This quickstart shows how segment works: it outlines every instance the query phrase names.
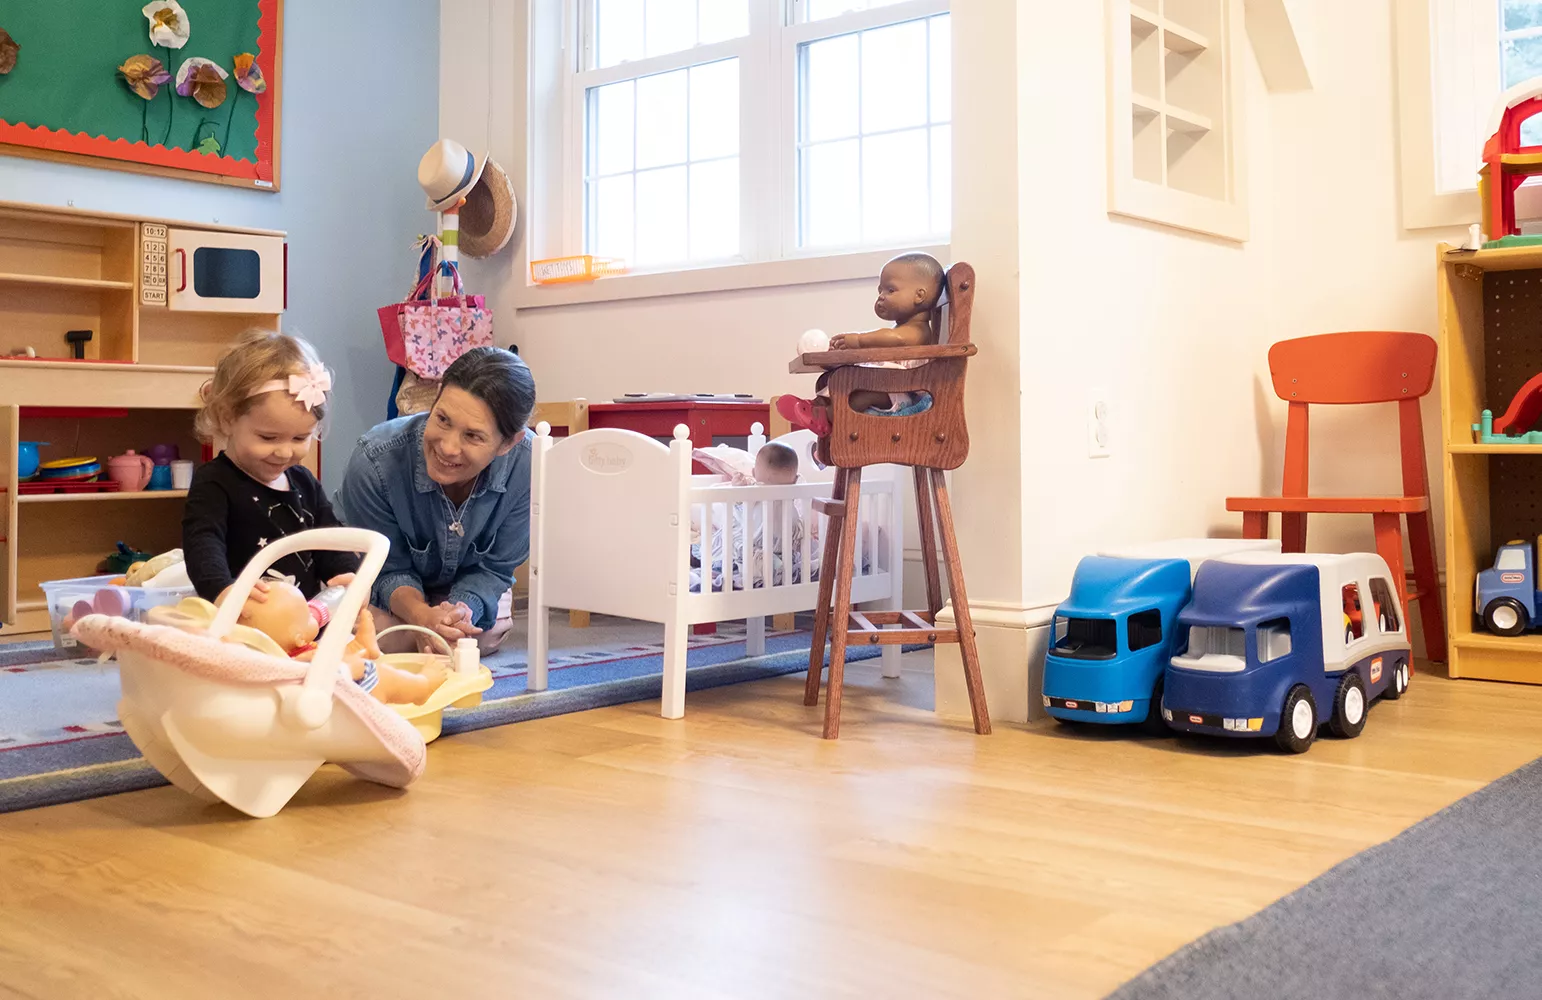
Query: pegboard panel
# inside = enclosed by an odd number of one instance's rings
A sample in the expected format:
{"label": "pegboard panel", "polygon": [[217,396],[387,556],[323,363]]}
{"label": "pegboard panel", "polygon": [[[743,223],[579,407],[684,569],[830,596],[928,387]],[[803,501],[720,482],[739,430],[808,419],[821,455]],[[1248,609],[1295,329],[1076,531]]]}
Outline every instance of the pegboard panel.
{"label": "pegboard panel", "polygon": [[1542,371],[1542,270],[1486,272],[1483,278],[1484,310],[1485,405],[1497,414],[1504,412],[1514,394],[1530,379]]}
{"label": "pegboard panel", "polygon": [[[1497,413],[1503,413],[1516,391],[1542,370],[1542,270],[1488,272],[1484,276],[1484,324],[1485,406]],[[1513,539],[1533,538],[1542,533],[1542,455],[1494,455],[1490,460],[1490,535],[1495,545]],[[1485,565],[1484,554],[1479,554],[1479,562]]]}

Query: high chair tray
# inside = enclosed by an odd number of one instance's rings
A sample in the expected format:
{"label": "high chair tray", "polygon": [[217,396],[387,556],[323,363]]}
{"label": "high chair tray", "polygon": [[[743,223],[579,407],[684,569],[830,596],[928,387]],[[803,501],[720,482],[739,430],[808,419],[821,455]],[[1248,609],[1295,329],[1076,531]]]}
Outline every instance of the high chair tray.
{"label": "high chair tray", "polygon": [[789,363],[788,372],[795,374],[819,373],[828,369],[851,365],[887,362],[934,360],[938,359],[968,357],[977,355],[977,346],[971,343],[959,344],[944,344],[894,348],[862,348],[806,353],[795,358]]}

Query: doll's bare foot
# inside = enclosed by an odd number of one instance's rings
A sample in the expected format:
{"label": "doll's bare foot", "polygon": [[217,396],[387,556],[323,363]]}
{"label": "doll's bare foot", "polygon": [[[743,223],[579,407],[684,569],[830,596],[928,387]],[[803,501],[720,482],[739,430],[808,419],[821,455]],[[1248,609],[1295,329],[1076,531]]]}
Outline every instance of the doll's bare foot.
{"label": "doll's bare foot", "polygon": [[777,400],[777,411],[795,427],[809,429],[819,436],[826,436],[830,429],[829,417],[824,407],[817,402],[782,394]]}
{"label": "doll's bare foot", "polygon": [[405,670],[382,663],[376,663],[377,683],[371,693],[379,701],[389,704],[423,704],[445,680],[446,672],[442,666],[436,664],[425,667],[422,673]]}

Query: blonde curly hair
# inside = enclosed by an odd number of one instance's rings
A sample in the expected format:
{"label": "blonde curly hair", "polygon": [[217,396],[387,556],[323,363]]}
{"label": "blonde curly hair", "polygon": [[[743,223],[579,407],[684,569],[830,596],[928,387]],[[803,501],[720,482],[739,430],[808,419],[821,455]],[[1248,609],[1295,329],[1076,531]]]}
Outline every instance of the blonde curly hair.
{"label": "blonde curly hair", "polygon": [[[212,442],[230,424],[250,410],[259,398],[251,393],[267,382],[302,373],[322,363],[315,348],[303,339],[266,329],[254,328],[242,333],[231,348],[220,358],[213,377],[200,388],[201,407],[194,418],[194,433],[201,442]],[[318,420],[318,438],[324,426],[328,405],[324,402],[311,410]]]}

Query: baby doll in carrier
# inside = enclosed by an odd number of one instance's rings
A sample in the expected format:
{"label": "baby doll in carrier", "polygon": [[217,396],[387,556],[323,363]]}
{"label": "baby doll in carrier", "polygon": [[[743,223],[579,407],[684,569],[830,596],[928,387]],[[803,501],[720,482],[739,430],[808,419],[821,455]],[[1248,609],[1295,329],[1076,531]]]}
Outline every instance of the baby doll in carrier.
{"label": "baby doll in carrier", "polygon": [[[877,348],[908,347],[937,344],[938,334],[930,320],[944,289],[945,269],[933,256],[920,252],[900,255],[887,262],[881,273],[875,315],[895,323],[894,327],[862,333],[843,334],[828,338],[828,346],[820,343],[824,334],[814,330],[806,332],[799,344],[799,353]],[[830,430],[830,400],[825,390],[829,375],[828,371],[820,376],[813,401],[783,394],[777,401],[778,410],[794,427],[807,428],[823,438]],[[851,408],[864,413],[883,416],[906,416],[924,412],[932,407],[932,398],[925,393],[905,392],[888,393],[860,390],[850,393]],[[915,368],[926,361],[869,362],[868,367]]]}

